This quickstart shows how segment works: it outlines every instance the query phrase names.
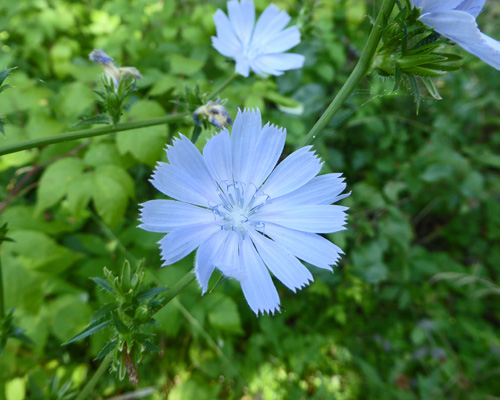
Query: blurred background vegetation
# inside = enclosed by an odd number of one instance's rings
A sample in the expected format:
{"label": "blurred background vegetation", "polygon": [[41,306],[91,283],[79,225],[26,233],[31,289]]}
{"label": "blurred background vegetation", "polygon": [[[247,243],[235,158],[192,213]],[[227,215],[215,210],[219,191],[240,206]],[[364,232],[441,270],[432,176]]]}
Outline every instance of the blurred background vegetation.
{"label": "blurred background vegetation", "polygon": [[[195,283],[157,315],[159,353],[151,353],[138,368],[140,382],[137,388],[109,373],[96,386],[101,399],[131,392],[150,399],[472,399],[500,399],[499,277],[500,249],[500,73],[455,46],[451,50],[465,56],[463,70],[435,81],[444,100],[423,99],[418,116],[412,94],[402,91],[392,94],[393,81],[373,74],[353,95],[314,145],[325,162],[324,172],[343,172],[352,195],[341,203],[350,207],[348,230],[328,236],[347,253],[333,274],[315,268],[315,283],[295,295],[279,284],[283,313],[255,318],[236,283],[228,281],[203,298]],[[125,258],[133,264],[145,257],[148,281],[173,286],[193,265],[193,256],[162,269],[156,242],[161,236],[137,229],[138,203],[160,196],[147,181],[156,162],[164,158],[163,148],[174,134],[193,132],[192,120],[182,122],[24,151],[0,157],[0,225],[8,221],[12,242],[2,244],[1,254],[8,309],[14,307],[16,321],[33,343],[9,340],[0,360],[0,381],[8,400],[62,398],[37,392],[35,386],[49,393],[51,380],[72,381],[70,390],[80,390],[99,364],[92,361],[108,338],[108,331],[61,348],[61,344],[86,326],[94,311],[107,300],[88,277],[100,277],[104,266],[118,274]],[[0,69],[18,66],[5,82],[15,86],[0,95],[0,114],[4,116],[5,137],[0,137],[0,145],[66,132],[81,118],[97,113],[95,102],[101,68],[88,61],[90,51],[102,48],[122,66],[136,66],[143,75],[122,121],[140,120],[177,112],[175,100],[187,86],[209,92],[233,73],[235,66],[211,47],[210,37],[216,31],[211,17],[217,8],[227,9],[224,1],[166,0],[20,0],[0,2]],[[380,2],[373,0],[278,0],[273,3],[289,12],[302,31],[303,41],[296,51],[307,56],[304,68],[276,78],[240,77],[221,94],[233,119],[239,107],[260,107],[265,121],[288,128],[287,152],[299,144],[350,73],[364,44]],[[477,20],[484,31],[500,40],[500,5],[491,0]],[[216,131],[213,127],[203,131],[197,146]],[[267,1],[257,0],[258,14],[267,6]]]}

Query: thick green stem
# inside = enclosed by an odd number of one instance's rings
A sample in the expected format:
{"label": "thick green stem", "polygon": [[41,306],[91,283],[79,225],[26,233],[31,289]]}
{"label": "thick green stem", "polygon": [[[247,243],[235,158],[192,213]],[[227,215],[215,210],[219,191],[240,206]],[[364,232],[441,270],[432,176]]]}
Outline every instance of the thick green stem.
{"label": "thick green stem", "polygon": [[183,290],[195,280],[195,275],[192,270],[190,271],[182,277],[181,280],[176,283],[174,287],[164,292],[164,294],[161,300],[161,307],[158,311],[162,308],[181,292]]}
{"label": "thick green stem", "polygon": [[46,137],[29,140],[0,147],[0,156],[7,154],[51,144],[98,136],[107,134],[147,127],[166,124],[175,121],[183,120],[188,114],[180,114],[178,115],[172,115],[159,118],[120,124],[113,126],[75,131],[76,132],[68,132]]}
{"label": "thick green stem", "polygon": [[104,359],[95,373],[82,390],[78,395],[75,400],[87,400],[92,397],[90,395],[94,388],[97,383],[108,369],[112,362],[112,353],[110,353]]}
{"label": "thick green stem", "polygon": [[395,0],[384,0],[364,49],[358,62],[347,80],[331,103],[307,135],[300,145],[300,147],[310,144],[318,137],[322,134],[326,125],[339,110],[355,89],[361,82],[369,72],[371,67],[372,62],[382,35],[382,30],[386,27],[388,19],[394,7]]}
{"label": "thick green stem", "polygon": [[236,73],[235,73],[227,79],[216,89],[211,93],[209,94],[208,99],[208,100],[212,100],[213,99],[228,86],[240,75]]}

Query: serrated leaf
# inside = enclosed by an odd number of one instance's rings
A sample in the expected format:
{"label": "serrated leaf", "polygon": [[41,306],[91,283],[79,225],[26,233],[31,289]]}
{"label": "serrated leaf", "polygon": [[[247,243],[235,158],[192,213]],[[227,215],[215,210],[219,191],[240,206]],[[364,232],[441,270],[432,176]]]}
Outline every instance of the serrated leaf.
{"label": "serrated leaf", "polygon": [[[160,159],[168,137],[168,125],[161,125],[152,127],[137,129],[125,132],[120,132],[116,137],[116,144],[121,154],[125,154],[129,153],[137,160],[150,166],[154,166],[157,160]],[[147,119],[161,117],[165,115],[165,111],[158,102],[143,100],[135,103],[126,115],[128,121]]]}
{"label": "serrated leaf", "polygon": [[103,166],[98,168],[94,171],[93,178],[93,191],[92,196],[95,208],[99,216],[103,219],[105,223],[111,226],[115,226],[123,219],[128,202],[128,197],[132,197],[134,189],[132,180],[128,174],[121,168],[113,166]]}
{"label": "serrated leaf", "polygon": [[137,295],[137,300],[140,302],[144,301],[161,293],[167,290],[167,288],[165,287],[155,287],[153,288],[147,289],[140,291]]}
{"label": "serrated leaf", "polygon": [[97,323],[102,322],[105,320],[110,320],[111,318],[111,313],[119,306],[115,303],[109,303],[99,309],[91,318],[90,323]]}
{"label": "serrated leaf", "polygon": [[1,72],[0,73],[0,86],[1,86],[6,78],[10,73],[12,71],[18,67],[14,67],[12,68],[6,69]]}
{"label": "serrated leaf", "polygon": [[124,324],[116,313],[112,313],[112,317],[114,325],[117,331],[122,334],[126,334],[130,332],[130,329]]}
{"label": "serrated leaf", "polygon": [[113,289],[106,279],[105,281],[105,279],[98,277],[91,277],[90,279],[99,286],[106,291],[112,295],[116,294],[115,293]]}
{"label": "serrated leaf", "polygon": [[108,354],[116,348],[117,344],[117,340],[115,339],[110,341],[101,349],[101,350],[96,357],[96,360],[98,360],[102,359]]}
{"label": "serrated leaf", "polygon": [[94,323],[90,324],[83,330],[61,345],[67,345],[85,338],[90,336],[96,333],[109,326],[113,322],[110,320],[109,320],[99,323]]}
{"label": "serrated leaf", "polygon": [[72,125],[75,126],[85,125],[92,124],[111,124],[112,120],[111,119],[108,115],[104,114],[100,114],[93,116],[79,121]]}
{"label": "serrated leaf", "polygon": [[73,157],[69,157],[58,160],[46,168],[40,180],[37,195],[37,212],[40,212],[58,203],[66,194],[70,183],[74,181],[78,182],[82,176],[84,165],[81,159]]}
{"label": "serrated leaf", "polygon": [[67,204],[69,209],[73,215],[78,216],[82,215],[88,204],[92,196],[92,184],[93,182],[91,174],[86,173],[82,174],[78,180],[74,180],[68,183],[67,190]]}

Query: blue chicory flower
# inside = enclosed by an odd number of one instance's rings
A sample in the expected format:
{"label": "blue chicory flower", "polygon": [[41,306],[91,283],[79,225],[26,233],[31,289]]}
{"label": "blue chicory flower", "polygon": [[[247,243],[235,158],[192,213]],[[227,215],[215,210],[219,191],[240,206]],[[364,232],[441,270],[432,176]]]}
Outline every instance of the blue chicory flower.
{"label": "blue chicory flower", "polygon": [[114,90],[117,91],[119,86],[120,81],[123,76],[129,76],[135,79],[141,79],[143,78],[139,71],[134,67],[117,67],[115,66],[113,58],[109,57],[103,50],[93,50],[89,55],[89,59],[93,61],[97,62],[102,65],[107,79],[110,84],[113,84]]}
{"label": "blue chicory flower", "polygon": [[255,24],[255,9],[253,1],[245,0],[240,1],[234,0],[227,3],[229,19],[220,8],[213,16],[218,35],[212,37],[213,46],[224,56],[234,58],[236,62],[236,72],[247,77],[250,69],[260,75],[281,75],[283,71],[301,68],[304,62],[304,56],[297,54],[284,52],[300,43],[300,32],[296,26],[284,29],[291,19],[289,15],[272,4],[268,6]]}
{"label": "blue chicory flower", "polygon": [[309,146],[297,150],[276,166],[284,147],[287,132],[269,123],[262,127],[260,111],[245,111],[237,114],[231,133],[225,128],[208,140],[201,154],[190,140],[181,134],[166,150],[169,163],[159,163],[150,181],[160,191],[174,200],[152,200],[142,204],[141,217],[142,229],[153,232],[168,233],[159,242],[164,265],[173,264],[198,248],[194,271],[203,293],[207,291],[209,280],[216,267],[223,275],[237,280],[250,307],[256,313],[273,313],[280,310],[280,300],[269,271],[294,293],[314,280],[312,275],[299,259],[317,267],[330,270],[338,262],[342,250],[319,234],[345,230],[346,207],[331,205],[349,195],[342,193],[346,186],[339,174],[331,173],[317,176],[323,164]]}
{"label": "blue chicory flower", "polygon": [[206,104],[197,108],[193,113],[193,118],[196,124],[201,126],[201,122],[199,116],[203,115],[207,117],[209,122],[213,125],[218,129],[220,129],[227,125],[232,125],[232,120],[229,114],[225,108],[221,103],[221,98],[214,101],[210,101]]}
{"label": "blue chicory flower", "polygon": [[496,69],[500,70],[500,42],[482,33],[477,26],[476,19],[484,6],[485,0],[410,0],[413,6],[421,9],[421,15],[419,19],[430,28],[434,28],[437,32],[453,41],[470,53],[478,57]]}

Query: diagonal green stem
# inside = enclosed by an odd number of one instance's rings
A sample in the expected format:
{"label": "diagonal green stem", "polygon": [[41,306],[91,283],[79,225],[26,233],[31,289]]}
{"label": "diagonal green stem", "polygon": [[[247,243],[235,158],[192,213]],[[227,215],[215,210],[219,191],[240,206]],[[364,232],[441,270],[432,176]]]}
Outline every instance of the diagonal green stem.
{"label": "diagonal green stem", "polygon": [[302,142],[299,147],[302,147],[311,143],[324,132],[324,129],[333,116],[337,113],[348,98],[369,72],[375,54],[382,35],[382,30],[386,27],[388,19],[394,7],[395,0],[384,0],[376,19],[372,30],[358,62],[345,83],[340,90],[331,103],[310,131]]}
{"label": "diagonal green stem", "polygon": [[82,390],[78,395],[75,400],[87,400],[92,397],[90,395],[92,391],[97,383],[108,369],[112,362],[112,353],[109,353],[101,363],[99,367],[95,373]]}
{"label": "diagonal green stem", "polygon": [[155,312],[157,312],[166,305],[195,280],[195,275],[192,270],[184,275],[172,288],[164,292],[164,294],[161,300],[161,307]]}
{"label": "diagonal green stem", "polygon": [[209,95],[207,99],[210,100],[214,99],[214,98],[228,86],[240,75],[236,73],[235,73],[232,75],[227,79],[216,89],[211,93]]}
{"label": "diagonal green stem", "polygon": [[183,120],[188,114],[187,114],[172,115],[159,118],[120,124],[113,126],[68,132],[46,137],[29,140],[0,147],[0,155],[3,155],[29,149],[56,143],[98,136],[107,134],[147,127],[166,124],[175,121]]}

